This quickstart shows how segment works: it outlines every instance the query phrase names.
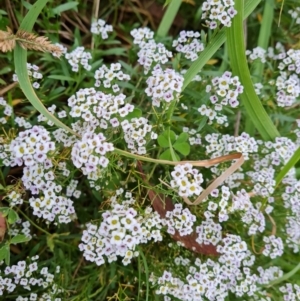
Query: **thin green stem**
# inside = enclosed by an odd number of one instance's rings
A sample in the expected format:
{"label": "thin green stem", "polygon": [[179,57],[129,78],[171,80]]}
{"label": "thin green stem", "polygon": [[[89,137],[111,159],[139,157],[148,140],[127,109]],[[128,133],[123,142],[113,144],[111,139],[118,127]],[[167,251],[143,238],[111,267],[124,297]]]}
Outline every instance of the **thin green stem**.
{"label": "thin green stem", "polygon": [[19,209],[18,213],[21,213],[26,219],[27,220],[35,227],[39,230],[47,235],[51,236],[51,234],[42,228],[40,227],[29,218],[25,213],[20,210]]}

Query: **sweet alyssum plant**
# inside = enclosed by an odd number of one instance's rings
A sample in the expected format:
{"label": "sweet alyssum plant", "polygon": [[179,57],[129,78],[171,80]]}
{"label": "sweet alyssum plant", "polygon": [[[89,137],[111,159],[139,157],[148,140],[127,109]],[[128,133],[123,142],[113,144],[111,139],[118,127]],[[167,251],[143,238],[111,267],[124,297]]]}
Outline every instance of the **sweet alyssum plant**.
{"label": "sweet alyssum plant", "polygon": [[[261,1],[236,1],[230,0],[204,1],[201,6],[203,23],[207,26],[200,32],[182,30],[172,41],[163,39],[165,30],[173,21],[169,16],[179,7],[180,1],[172,0],[157,34],[147,27],[133,28],[131,34],[134,59],[122,60],[117,57],[115,62],[100,61],[97,53],[81,46],[71,49],[60,44],[53,45],[44,38],[28,33],[47,1],[39,0],[26,16],[18,33],[1,31],[0,38],[1,51],[14,50],[16,72],[12,80],[18,83],[32,106],[23,112],[12,100],[16,88],[0,99],[1,143],[0,147],[1,187],[0,229],[2,241],[0,249],[0,294],[7,300],[268,300],[299,300],[300,292],[298,255],[300,242],[300,184],[294,166],[299,158],[299,121],[294,109],[299,105],[300,84],[299,79],[300,50],[289,48],[275,40],[273,46],[265,45],[271,35],[272,17],[276,5],[267,0],[263,8],[263,19],[257,47],[245,51],[242,20],[250,15]],[[106,39],[113,39],[113,28],[100,18],[90,25],[96,46],[104,44]],[[51,68],[47,74],[35,64],[27,62],[25,49],[52,53],[40,54]],[[219,49],[224,52],[224,60],[218,64],[205,66]],[[286,13],[298,23],[299,8],[284,8],[280,13]],[[273,120],[281,122],[276,129]],[[226,40],[226,48],[220,48]]]}

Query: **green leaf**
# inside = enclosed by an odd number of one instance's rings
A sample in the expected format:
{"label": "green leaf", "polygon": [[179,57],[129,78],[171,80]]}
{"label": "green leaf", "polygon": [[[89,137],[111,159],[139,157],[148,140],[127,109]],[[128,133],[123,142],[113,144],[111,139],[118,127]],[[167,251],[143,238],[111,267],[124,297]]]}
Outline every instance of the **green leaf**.
{"label": "green leaf", "polygon": [[[173,161],[172,158],[171,152],[170,149],[168,149],[162,153],[159,157],[159,159],[164,160]],[[176,161],[179,161],[180,159],[178,155],[174,152],[176,159]]]}
{"label": "green leaf", "polygon": [[[19,81],[20,87],[27,98],[37,111],[38,111],[48,119],[52,121],[55,125],[66,130],[76,136],[79,135],[58,119],[52,114],[47,110],[36,94],[32,87],[30,80],[28,76],[27,65],[27,51],[17,44],[14,53],[14,60],[16,71]],[[19,30],[23,30],[29,32],[31,32],[34,24],[37,20],[38,16],[43,8],[49,0],[38,0],[31,8],[23,20],[20,26]]]}
{"label": "green leaf", "polygon": [[8,214],[10,210],[10,208],[8,207],[2,207],[1,206],[0,211],[3,217],[6,217]]}
{"label": "green leaf", "polygon": [[60,75],[50,75],[46,77],[48,78],[57,80],[68,81],[75,81],[73,82],[77,81],[73,78],[68,76]]}
{"label": "green leaf", "polygon": [[169,143],[168,139],[165,135],[161,134],[162,135],[159,135],[157,139],[158,143],[161,147],[165,148],[169,147]]}
{"label": "green leaf", "polygon": [[22,234],[19,234],[15,236],[10,240],[11,245],[12,244],[16,244],[26,242],[30,240],[30,238]]}
{"label": "green leaf", "polygon": [[136,108],[133,110],[133,111],[128,114],[125,118],[126,120],[130,120],[134,118],[138,118],[142,116],[142,111],[140,109]]}
{"label": "green leaf", "polygon": [[9,210],[9,211],[7,220],[9,224],[14,224],[19,218],[19,217],[17,213],[17,212],[12,209]]}
{"label": "green leaf", "polygon": [[186,156],[190,153],[190,145],[186,142],[176,142],[173,146],[173,148],[183,155]]}
{"label": "green leaf", "polygon": [[180,143],[185,142],[188,140],[189,136],[186,132],[182,132],[184,133],[181,133],[178,137],[176,141],[176,143]]}
{"label": "green leaf", "polygon": [[10,252],[9,245],[5,244],[4,246],[0,248],[0,261],[5,260],[5,262],[8,266],[9,265],[10,257]]}
{"label": "green leaf", "polygon": [[201,120],[200,122],[197,130],[198,132],[202,130],[203,127],[207,124],[208,118],[207,116],[204,116]]}
{"label": "green leaf", "polygon": [[[56,7],[52,9],[53,14],[60,14],[65,11],[77,8],[77,7],[79,3],[75,1],[73,1],[59,5]],[[76,10],[77,12],[77,9]]]}
{"label": "green leaf", "polygon": [[231,27],[227,29],[228,53],[231,61],[231,65],[233,72],[233,74],[238,76],[240,81],[244,88],[244,91],[241,96],[242,101],[248,114],[254,125],[261,135],[264,140],[273,140],[280,135],[272,121],[263,106],[255,91],[254,86],[252,82],[245,52],[243,25],[243,15],[244,9],[243,5],[244,1],[235,1],[235,9],[237,10],[237,14],[233,19]]}

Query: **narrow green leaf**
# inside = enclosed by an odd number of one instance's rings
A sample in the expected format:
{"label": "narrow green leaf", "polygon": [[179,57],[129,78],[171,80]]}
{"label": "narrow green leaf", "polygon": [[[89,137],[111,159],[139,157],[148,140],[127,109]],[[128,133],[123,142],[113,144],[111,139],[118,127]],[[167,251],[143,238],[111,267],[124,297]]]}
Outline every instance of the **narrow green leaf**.
{"label": "narrow green leaf", "polygon": [[255,92],[248,67],[245,51],[243,27],[243,7],[244,1],[235,1],[235,8],[238,13],[233,19],[231,28],[227,28],[228,52],[231,62],[231,66],[234,74],[238,76],[244,88],[244,92],[241,96],[243,103],[248,114],[256,128],[259,132],[264,140],[273,140],[280,135],[267,113],[264,108]]}
{"label": "narrow green leaf", "polygon": [[283,282],[287,280],[294,275],[300,270],[300,262],[295,268],[281,277],[274,280],[270,282],[266,285],[263,286],[270,287]]}
{"label": "narrow green leaf", "polygon": [[[20,87],[27,98],[36,109],[48,119],[52,121],[57,126],[66,130],[74,135],[79,136],[75,132],[59,120],[52,114],[48,111],[40,100],[37,96],[31,85],[28,75],[27,70],[27,51],[18,45],[17,44],[14,53],[14,61],[16,68],[16,73],[18,77]],[[37,20],[38,16],[43,8],[49,0],[38,0],[31,8],[23,20],[20,26],[20,30],[31,32],[34,24]]]}
{"label": "narrow green leaf", "polygon": [[68,76],[60,75],[50,75],[46,77],[48,78],[57,80],[68,81],[75,81],[73,82],[77,81],[73,78]]}
{"label": "narrow green leaf", "polygon": [[[270,0],[266,0],[264,5],[264,9],[263,16],[260,28],[257,46],[267,50],[269,44],[269,40],[271,35],[272,28],[272,24],[274,19],[274,12],[275,4],[273,0],[269,1]],[[264,65],[264,63],[260,62],[262,61],[258,59],[253,62],[252,70],[254,71],[252,73],[254,82],[260,82],[262,77]]]}
{"label": "narrow green leaf", "polygon": [[182,143],[176,142],[173,146],[173,148],[183,155],[186,156],[190,153],[190,145],[186,142],[180,142]]}
{"label": "narrow green leaf", "polygon": [[279,185],[283,178],[284,178],[291,168],[293,168],[300,159],[300,148],[298,148],[290,159],[286,164],[281,170],[276,177],[275,182],[276,180],[276,187]]}
{"label": "narrow green leaf", "polygon": [[[71,1],[71,2],[64,3],[52,9],[53,14],[60,14],[65,11],[77,8],[77,7],[79,3],[75,1]],[[77,12],[77,9],[76,10]]]}
{"label": "narrow green leaf", "polygon": [[[224,26],[209,43],[204,50],[199,56],[198,58],[191,66],[187,71],[184,76],[184,82],[182,90],[184,90],[193,79],[208,61],[222,45],[226,40],[226,30]],[[244,19],[246,19],[253,11],[256,7],[261,1],[262,0],[254,0],[250,1],[246,1],[246,3],[244,13]]]}
{"label": "narrow green leaf", "polygon": [[167,34],[171,26],[172,25],[178,11],[182,2],[182,0],[172,0],[167,7],[166,11],[160,23],[159,27],[157,31],[157,36],[160,37],[165,37]]}
{"label": "narrow green leaf", "polygon": [[10,240],[11,245],[12,244],[16,244],[26,242],[30,240],[30,238],[22,234],[19,234],[15,236]]}

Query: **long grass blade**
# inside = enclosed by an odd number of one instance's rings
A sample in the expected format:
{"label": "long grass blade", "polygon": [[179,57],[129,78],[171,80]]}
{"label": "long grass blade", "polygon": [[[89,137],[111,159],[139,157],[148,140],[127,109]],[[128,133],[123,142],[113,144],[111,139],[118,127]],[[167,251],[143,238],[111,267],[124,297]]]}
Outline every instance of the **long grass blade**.
{"label": "long grass blade", "polygon": [[260,100],[256,94],[251,78],[245,53],[243,26],[243,15],[244,1],[235,1],[235,8],[238,13],[233,19],[231,27],[227,29],[228,49],[232,69],[234,74],[238,76],[241,82],[244,87],[244,91],[241,98],[246,110],[254,125],[264,140],[273,140],[280,135],[264,108]]}
{"label": "long grass blade", "polygon": [[287,163],[281,170],[276,177],[275,182],[276,180],[276,187],[279,185],[283,178],[284,178],[291,168],[293,168],[295,165],[300,159],[300,148],[298,148],[290,159]]}
{"label": "long grass blade", "polygon": [[173,23],[174,20],[182,2],[182,0],[172,0],[167,7],[167,8],[162,20],[161,21],[159,27],[157,31],[157,36],[160,37],[164,37],[167,35],[170,28]]}
{"label": "long grass blade", "polygon": [[[27,51],[18,45],[17,44],[14,53],[14,59],[16,71],[18,78],[20,87],[27,98],[34,107],[37,110],[46,117],[46,118],[50,120],[57,126],[64,129],[72,134],[77,135],[74,131],[59,120],[52,114],[48,111],[41,101],[37,96],[32,86],[28,75],[27,68]],[[38,0],[31,8],[23,20],[20,26],[20,30],[31,32],[34,24],[37,20],[38,16],[46,4],[50,0]]]}

